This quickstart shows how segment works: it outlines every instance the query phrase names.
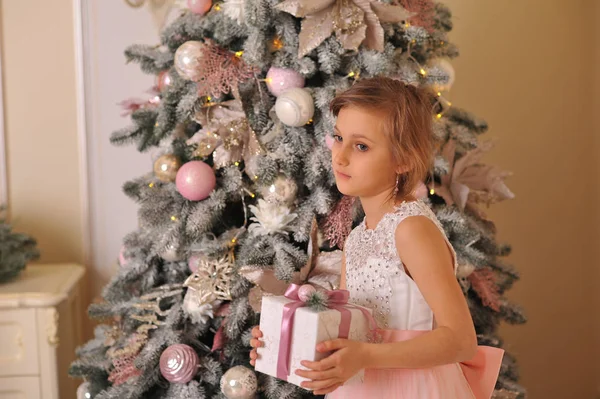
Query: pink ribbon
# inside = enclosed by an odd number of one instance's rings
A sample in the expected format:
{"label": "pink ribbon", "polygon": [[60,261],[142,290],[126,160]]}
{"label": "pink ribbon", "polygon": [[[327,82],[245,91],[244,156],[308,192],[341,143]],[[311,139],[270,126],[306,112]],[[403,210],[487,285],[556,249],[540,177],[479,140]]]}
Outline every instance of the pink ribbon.
{"label": "pink ribbon", "polygon": [[[295,311],[299,308],[307,305],[300,300],[298,294],[300,285],[294,284],[290,284],[283,296],[293,301],[284,305],[280,336],[280,342],[277,366],[277,378],[284,380],[290,375],[289,364],[290,358],[291,342]],[[351,308],[359,309],[368,320],[370,330],[375,330],[376,323],[370,312],[366,309],[348,303],[349,295],[349,291],[345,290],[334,290],[332,291],[325,291],[329,299],[327,305],[328,308],[338,310],[341,314],[338,337],[347,339],[349,334],[351,319]]]}

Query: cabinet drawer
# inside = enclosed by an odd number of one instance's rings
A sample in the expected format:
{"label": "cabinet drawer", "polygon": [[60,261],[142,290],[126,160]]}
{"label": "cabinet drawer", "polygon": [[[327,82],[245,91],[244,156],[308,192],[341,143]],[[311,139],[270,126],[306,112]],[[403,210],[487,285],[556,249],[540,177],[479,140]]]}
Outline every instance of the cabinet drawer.
{"label": "cabinet drawer", "polygon": [[36,321],[34,309],[5,309],[0,311],[0,377],[11,376],[34,376],[39,374],[38,355],[38,348],[36,334]]}
{"label": "cabinet drawer", "polygon": [[40,392],[40,381],[38,377],[4,377],[0,379],[0,399],[41,399]]}

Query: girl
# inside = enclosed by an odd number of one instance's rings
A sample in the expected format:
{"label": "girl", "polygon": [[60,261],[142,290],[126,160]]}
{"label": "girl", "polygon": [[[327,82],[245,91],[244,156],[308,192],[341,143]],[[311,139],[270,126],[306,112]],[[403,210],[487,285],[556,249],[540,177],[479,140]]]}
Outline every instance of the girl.
{"label": "girl", "polygon": [[[349,290],[352,302],[372,309],[383,342],[369,343],[337,339],[320,343],[316,350],[323,352],[335,351],[319,362],[301,362],[308,370],[296,370],[296,374],[310,379],[302,385],[331,399],[365,398],[390,399],[490,399],[504,354],[502,349],[478,346],[474,327],[466,301],[456,278],[456,255],[435,215],[424,201],[416,198],[414,192],[427,175],[432,163],[433,146],[431,102],[428,94],[423,90],[389,78],[363,79],[333,100],[330,107],[337,120],[332,151],[332,166],[339,191],[345,195],[359,197],[365,213],[364,221],[350,233],[344,248],[340,288]],[[364,367],[366,371],[363,384],[344,386],[344,382]],[[259,329],[255,326],[251,346],[263,346]],[[254,348],[250,354],[252,365],[258,354]]]}

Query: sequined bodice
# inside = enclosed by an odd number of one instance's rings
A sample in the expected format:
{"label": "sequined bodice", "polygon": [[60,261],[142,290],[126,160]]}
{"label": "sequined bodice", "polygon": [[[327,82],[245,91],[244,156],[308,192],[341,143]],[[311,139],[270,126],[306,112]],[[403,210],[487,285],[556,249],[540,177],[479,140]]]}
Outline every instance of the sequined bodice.
{"label": "sequined bodice", "polygon": [[456,255],[447,239],[443,229],[429,205],[420,201],[404,202],[392,212],[385,215],[374,229],[367,229],[364,221],[351,232],[345,246],[346,270],[346,283],[352,302],[372,309],[379,328],[407,329],[412,330],[431,330],[433,326],[433,314],[416,284],[406,273],[402,262],[397,253],[395,241],[395,231],[400,222],[410,216],[425,216],[432,220],[444,236],[451,250],[456,266]]}

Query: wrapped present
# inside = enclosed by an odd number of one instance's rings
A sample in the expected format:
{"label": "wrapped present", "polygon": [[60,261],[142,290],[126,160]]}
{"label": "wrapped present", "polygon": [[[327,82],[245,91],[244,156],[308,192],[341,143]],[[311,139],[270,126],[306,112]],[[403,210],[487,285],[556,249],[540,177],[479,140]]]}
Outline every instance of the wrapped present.
{"label": "wrapped present", "polygon": [[[307,379],[294,374],[297,368],[306,369],[299,363],[303,360],[317,361],[326,357],[331,353],[321,353],[316,350],[316,345],[321,342],[338,338],[344,338],[357,341],[367,341],[376,324],[369,309],[348,303],[349,293],[345,290],[326,291],[328,297],[327,310],[316,311],[306,306],[298,296],[299,285],[291,284],[284,296],[265,296],[262,300],[260,327],[263,337],[264,346],[256,349],[259,355],[254,367],[258,371],[273,376],[299,386]],[[344,384],[348,385],[361,382],[364,375],[363,369]]]}

